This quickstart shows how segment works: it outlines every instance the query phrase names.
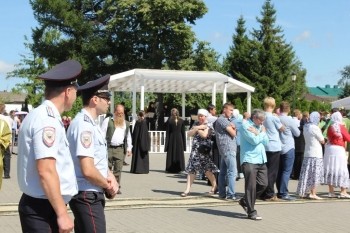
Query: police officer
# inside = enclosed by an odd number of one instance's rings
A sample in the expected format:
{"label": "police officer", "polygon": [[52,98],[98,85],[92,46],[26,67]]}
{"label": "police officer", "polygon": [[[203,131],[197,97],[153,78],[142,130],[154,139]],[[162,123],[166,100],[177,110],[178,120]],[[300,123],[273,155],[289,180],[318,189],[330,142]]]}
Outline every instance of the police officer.
{"label": "police officer", "polygon": [[70,149],[74,164],[78,185],[78,194],[73,197],[69,204],[75,217],[75,225],[74,229],[76,233],[90,233],[97,232],[101,233],[106,232],[106,224],[104,212],[105,200],[104,191],[109,198],[113,198],[117,194],[118,188],[117,182],[113,174],[108,167],[108,161],[106,140],[102,131],[97,122],[98,116],[107,112],[110,101],[110,94],[108,90],[108,84],[110,76],[106,76],[87,83],[79,88],[82,93],[83,109],[78,113],[69,126],[67,133],[67,138],[70,145]]}
{"label": "police officer", "polygon": [[45,101],[38,107],[30,112],[24,119],[21,125],[18,138],[18,153],[17,176],[20,189],[23,193],[18,207],[22,229],[23,232],[71,232],[74,226],[72,219],[68,214],[66,205],[69,201],[77,192],[77,183],[74,171],[73,161],[70,154],[68,141],[67,141],[64,127],[60,115],[65,111],[69,111],[76,99],[77,87],[77,78],[80,74],[82,68],[79,62],[72,60],[68,60],[55,66],[50,70],[38,77],[44,80],[45,84]]}

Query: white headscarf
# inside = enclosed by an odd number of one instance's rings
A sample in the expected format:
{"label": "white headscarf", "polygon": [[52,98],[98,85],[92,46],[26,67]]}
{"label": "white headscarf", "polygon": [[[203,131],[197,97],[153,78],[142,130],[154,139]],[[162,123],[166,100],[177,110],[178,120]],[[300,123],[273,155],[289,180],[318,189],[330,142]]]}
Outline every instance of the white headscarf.
{"label": "white headscarf", "polygon": [[331,119],[332,125],[330,126],[332,126],[336,134],[340,134],[341,135],[340,125],[342,124],[342,118],[343,118],[341,113],[339,112],[335,112],[331,115]]}
{"label": "white headscarf", "polygon": [[305,132],[307,129],[308,131],[311,125],[315,125],[317,126],[319,124],[320,120],[320,116],[319,112],[315,111],[310,114],[308,122],[305,124],[304,128]]}
{"label": "white headscarf", "polygon": [[309,123],[314,125],[318,125],[320,121],[320,116],[319,112],[315,111],[311,113],[309,117]]}
{"label": "white headscarf", "polygon": [[199,109],[197,115],[202,115],[207,117],[209,113],[206,109]]}

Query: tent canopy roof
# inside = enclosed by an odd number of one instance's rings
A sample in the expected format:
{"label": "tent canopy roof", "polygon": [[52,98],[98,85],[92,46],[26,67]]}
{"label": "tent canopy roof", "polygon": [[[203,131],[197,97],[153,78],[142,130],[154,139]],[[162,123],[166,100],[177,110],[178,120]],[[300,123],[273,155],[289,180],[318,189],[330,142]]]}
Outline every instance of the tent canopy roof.
{"label": "tent canopy roof", "polygon": [[192,71],[170,70],[144,69],[135,69],[113,75],[110,76],[109,89],[115,91],[120,91],[124,92],[128,91],[132,92],[133,90],[140,91],[142,86],[144,86],[144,92],[167,93],[212,93],[214,85],[216,83],[216,93],[223,93],[225,83],[227,83],[227,93],[231,93],[254,92],[255,88],[251,86],[218,72],[212,71]]}
{"label": "tent canopy roof", "polygon": [[350,108],[350,97],[345,97],[347,98],[340,99],[335,101],[330,104],[332,104],[332,108],[343,108],[347,110],[349,110]]}

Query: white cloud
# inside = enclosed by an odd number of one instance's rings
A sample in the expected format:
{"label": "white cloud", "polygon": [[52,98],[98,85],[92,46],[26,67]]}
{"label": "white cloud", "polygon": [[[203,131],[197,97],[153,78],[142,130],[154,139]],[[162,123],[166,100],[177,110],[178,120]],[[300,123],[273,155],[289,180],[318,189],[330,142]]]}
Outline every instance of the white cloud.
{"label": "white cloud", "polygon": [[15,68],[13,64],[10,64],[0,60],[0,74],[2,74],[6,75],[6,73],[11,72]]}
{"label": "white cloud", "polygon": [[214,39],[219,40],[224,37],[223,36],[220,32],[215,32],[213,35]]}
{"label": "white cloud", "polygon": [[307,30],[305,31],[304,31],[295,38],[296,43],[297,42],[301,42],[309,40],[311,37],[311,32]]}

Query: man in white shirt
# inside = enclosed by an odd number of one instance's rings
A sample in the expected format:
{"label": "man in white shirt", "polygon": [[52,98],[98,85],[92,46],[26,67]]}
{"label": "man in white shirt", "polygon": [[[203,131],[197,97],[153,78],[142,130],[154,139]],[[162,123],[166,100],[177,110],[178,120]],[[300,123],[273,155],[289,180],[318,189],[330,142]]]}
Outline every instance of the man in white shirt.
{"label": "man in white shirt", "polygon": [[[115,110],[113,118],[107,117],[104,121],[102,125],[102,129],[106,136],[107,145],[108,149],[108,161],[109,167],[115,176],[120,186],[121,183],[121,174],[124,160],[126,155],[131,156],[132,154],[131,149],[132,151],[132,142],[129,122],[125,120],[124,111],[124,106],[120,104],[116,104]],[[119,186],[118,194],[121,194],[120,188]]]}

